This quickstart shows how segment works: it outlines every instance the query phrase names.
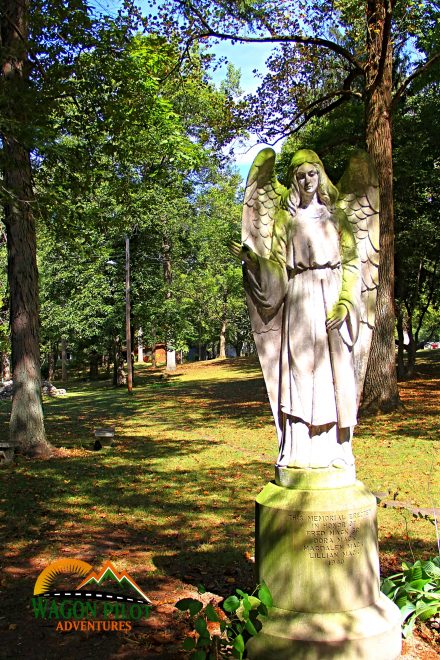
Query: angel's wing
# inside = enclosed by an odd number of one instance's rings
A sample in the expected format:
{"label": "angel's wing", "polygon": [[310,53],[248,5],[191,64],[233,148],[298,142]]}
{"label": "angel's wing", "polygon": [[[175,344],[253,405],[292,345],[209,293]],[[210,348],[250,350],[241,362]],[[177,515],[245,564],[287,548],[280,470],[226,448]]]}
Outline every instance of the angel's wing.
{"label": "angel's wing", "polygon": [[[289,192],[278,180],[275,173],[275,163],[276,155],[274,150],[270,148],[265,148],[256,156],[249,172],[245,190],[242,220],[242,242],[246,244],[260,257],[268,259],[271,255],[273,230],[276,216],[280,208],[283,198]],[[261,317],[245,278],[245,287],[249,314],[254,338],[273,414],[277,428],[278,436],[281,437],[281,431],[279,415],[279,358],[281,350],[281,332],[282,328],[283,304],[274,316],[268,321]]]}
{"label": "angel's wing", "polygon": [[278,180],[275,173],[275,163],[276,155],[274,150],[270,148],[264,148],[255,158],[249,172],[245,190],[242,221],[242,242],[247,244],[253,251],[261,257],[269,258],[271,251],[273,227],[276,213],[280,206],[283,196],[287,195],[287,190]]}
{"label": "angel's wing", "polygon": [[379,189],[377,175],[371,158],[366,151],[357,151],[351,158],[345,171],[337,186],[339,191],[338,206],[344,211],[352,225],[361,261],[361,272],[362,280],[361,293],[360,326],[359,337],[353,348],[358,398],[358,404],[362,392],[375,318],[377,290],[379,280],[378,276],[379,258]]}

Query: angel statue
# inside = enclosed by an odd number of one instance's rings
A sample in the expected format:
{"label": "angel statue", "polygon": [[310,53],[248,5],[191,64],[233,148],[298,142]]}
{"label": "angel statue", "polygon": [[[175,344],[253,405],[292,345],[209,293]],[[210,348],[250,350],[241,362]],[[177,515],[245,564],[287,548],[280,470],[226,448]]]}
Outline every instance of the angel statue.
{"label": "angel statue", "polygon": [[367,152],[357,152],[351,159],[338,186],[332,184],[319,157],[311,150],[303,149],[294,154],[290,168],[290,188],[283,187],[275,173],[275,151],[266,147],[257,155],[249,172],[245,192],[242,226],[242,243],[231,243],[231,252],[242,261],[246,294],[253,333],[276,425],[279,443],[278,467],[307,468],[346,468],[354,470],[352,439],[368,356],[374,319],[378,274],[379,238],[379,205],[377,176]]}

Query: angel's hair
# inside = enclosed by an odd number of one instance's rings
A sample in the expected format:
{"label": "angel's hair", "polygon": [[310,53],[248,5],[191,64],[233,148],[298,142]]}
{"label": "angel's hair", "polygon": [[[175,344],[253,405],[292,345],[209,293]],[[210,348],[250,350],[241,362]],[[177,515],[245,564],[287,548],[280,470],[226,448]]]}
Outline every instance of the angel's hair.
{"label": "angel's hair", "polygon": [[[311,159],[304,159],[302,163],[296,159],[295,165],[290,171],[291,183],[288,200],[288,205],[292,210],[297,208],[300,202],[300,192],[296,176],[297,171],[303,163],[308,162],[314,166],[318,173],[319,182],[317,190],[318,198],[321,204],[325,205],[329,211],[333,211],[339,194],[337,189],[330,180],[326,173],[323,165],[317,156],[313,158],[314,152],[303,150]],[[295,156],[293,160],[295,161]]]}

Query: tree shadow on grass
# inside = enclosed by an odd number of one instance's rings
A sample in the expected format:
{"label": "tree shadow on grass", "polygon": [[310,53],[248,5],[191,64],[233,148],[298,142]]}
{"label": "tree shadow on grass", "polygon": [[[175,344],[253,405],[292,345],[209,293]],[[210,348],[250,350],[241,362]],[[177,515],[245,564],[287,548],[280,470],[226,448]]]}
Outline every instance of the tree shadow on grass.
{"label": "tree shadow on grass", "polygon": [[183,431],[218,424],[219,420],[228,420],[239,428],[252,428],[264,422],[271,423],[270,408],[262,377],[253,378],[224,381],[205,380],[187,381],[164,387],[152,388],[148,385],[134,392],[132,396],[99,387],[90,392],[75,393],[70,397],[54,399],[45,404],[46,428],[50,441],[58,446],[91,440],[95,427],[107,424],[116,424],[116,432],[128,419],[140,426],[155,428],[159,426],[173,430]]}
{"label": "tree shadow on grass", "polygon": [[[226,475],[224,468],[182,469],[166,475],[160,462],[149,465],[153,442],[144,437],[142,444],[130,449],[122,461],[114,464],[104,454],[59,457],[47,462],[28,463],[23,459],[2,478],[5,532],[2,562],[4,597],[8,619],[2,631],[5,635],[4,649],[21,649],[8,657],[53,658],[63,655],[67,658],[96,657],[96,639],[101,640],[100,655],[110,658],[125,643],[121,636],[98,634],[88,636],[55,634],[53,622],[36,621],[29,607],[35,580],[44,567],[60,557],[84,559],[98,569],[107,558],[125,569],[152,598],[163,599],[170,587],[182,581],[189,585],[204,584],[208,589],[225,596],[237,586],[251,588],[253,567],[248,558],[253,545],[253,500],[262,484],[260,463],[230,466]],[[159,451],[162,458],[171,450],[176,450],[175,444],[164,443],[163,447],[154,447],[156,458]],[[142,657],[161,657],[150,653],[147,633]],[[196,443],[190,451],[197,452],[199,448]]]}

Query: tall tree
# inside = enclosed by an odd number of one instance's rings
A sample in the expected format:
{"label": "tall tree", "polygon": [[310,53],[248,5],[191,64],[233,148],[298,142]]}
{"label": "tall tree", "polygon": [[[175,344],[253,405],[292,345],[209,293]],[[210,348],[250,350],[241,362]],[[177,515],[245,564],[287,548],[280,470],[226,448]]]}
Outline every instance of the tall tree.
{"label": "tall tree", "polygon": [[51,451],[45,435],[41,397],[39,339],[38,296],[38,275],[36,259],[36,244],[32,174],[30,159],[30,146],[22,129],[29,120],[27,100],[30,96],[29,66],[27,49],[29,0],[4,0],[1,15],[1,95],[4,117],[1,129],[3,182],[6,192],[3,197],[4,219],[7,237],[8,259],[8,277],[10,296],[10,318],[12,353],[12,371],[14,386],[10,426],[10,438],[13,445],[27,454],[47,455]]}
{"label": "tall tree", "polygon": [[[175,0],[178,17],[163,14],[162,18],[168,32],[184,33],[184,48],[196,40],[227,39],[244,43],[261,42],[281,45],[269,61],[269,73],[263,81],[257,97],[243,106],[247,121],[266,139],[270,140],[296,131],[313,117],[322,116],[349,99],[357,98],[365,107],[365,139],[378,171],[381,195],[381,254],[380,281],[375,329],[364,391],[363,408],[370,411],[391,409],[399,405],[394,352],[394,309],[393,298],[394,276],[394,226],[392,148],[392,115],[397,104],[412,88],[419,76],[438,66],[440,55],[437,18],[439,6],[437,2],[415,2],[411,0],[368,0],[364,4],[345,0],[327,1],[290,0],[286,2],[244,0],[207,2],[203,0]],[[393,68],[393,45],[397,40],[396,51],[406,55],[406,68]],[[404,50],[410,42],[414,55]]]}

